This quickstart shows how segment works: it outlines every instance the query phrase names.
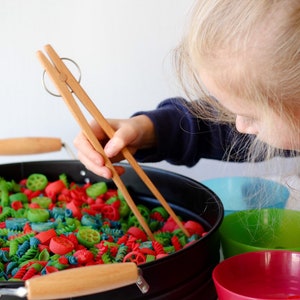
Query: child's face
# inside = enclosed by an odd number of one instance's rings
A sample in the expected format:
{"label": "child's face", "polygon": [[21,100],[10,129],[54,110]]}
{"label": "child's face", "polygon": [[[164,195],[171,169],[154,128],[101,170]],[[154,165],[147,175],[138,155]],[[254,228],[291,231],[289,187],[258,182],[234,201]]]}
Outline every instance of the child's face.
{"label": "child's face", "polygon": [[[216,85],[211,76],[204,72],[199,75],[201,75],[201,79],[209,92],[213,96],[219,101],[219,103],[236,116],[235,121],[237,130],[242,133],[256,135],[258,139],[274,147],[287,150],[300,150],[300,138],[299,133],[291,129],[287,122],[270,108],[268,111],[261,109],[253,103],[249,104],[245,100],[238,98],[226,90],[221,89]],[[297,115],[300,117],[300,110]]]}

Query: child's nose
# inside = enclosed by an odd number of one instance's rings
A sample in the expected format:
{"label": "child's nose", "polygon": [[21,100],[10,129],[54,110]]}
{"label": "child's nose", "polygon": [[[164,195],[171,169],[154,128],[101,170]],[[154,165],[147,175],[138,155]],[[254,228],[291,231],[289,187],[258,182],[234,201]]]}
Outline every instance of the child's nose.
{"label": "child's nose", "polygon": [[236,128],[239,132],[247,134],[251,134],[256,135],[258,134],[258,130],[255,123],[246,118],[242,116],[237,115],[236,117],[236,121],[235,122]]}

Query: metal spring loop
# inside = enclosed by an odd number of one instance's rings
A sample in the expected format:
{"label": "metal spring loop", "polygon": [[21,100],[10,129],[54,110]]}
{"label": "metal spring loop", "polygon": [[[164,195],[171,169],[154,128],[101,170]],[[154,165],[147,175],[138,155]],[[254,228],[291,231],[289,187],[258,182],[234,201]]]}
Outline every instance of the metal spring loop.
{"label": "metal spring loop", "polygon": [[[48,88],[46,84],[45,79],[46,70],[44,70],[42,77],[42,83],[44,88],[47,92],[53,96],[57,97],[61,97],[61,95],[53,92]],[[61,60],[69,61],[70,62],[74,64],[78,71],[79,76],[77,80],[79,84],[81,81],[81,70],[78,64],[73,60],[69,58],[61,58]],[[74,93],[72,92],[74,91],[70,90],[71,93]]]}

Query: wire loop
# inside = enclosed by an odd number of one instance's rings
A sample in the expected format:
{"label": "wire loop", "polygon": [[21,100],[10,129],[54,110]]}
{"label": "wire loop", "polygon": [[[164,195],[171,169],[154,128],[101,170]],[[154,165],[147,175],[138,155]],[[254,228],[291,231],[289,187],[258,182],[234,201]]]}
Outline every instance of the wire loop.
{"label": "wire loop", "polygon": [[[42,78],[42,83],[44,88],[47,92],[53,96],[57,97],[61,97],[61,95],[53,92],[48,88],[46,84],[45,79],[46,70],[44,70]],[[74,64],[78,71],[79,75],[78,79],[77,80],[79,84],[81,81],[81,70],[78,64],[73,60],[69,58],[61,58],[61,60],[69,61],[70,62]],[[73,91],[74,90],[70,89],[70,92],[73,93]]]}

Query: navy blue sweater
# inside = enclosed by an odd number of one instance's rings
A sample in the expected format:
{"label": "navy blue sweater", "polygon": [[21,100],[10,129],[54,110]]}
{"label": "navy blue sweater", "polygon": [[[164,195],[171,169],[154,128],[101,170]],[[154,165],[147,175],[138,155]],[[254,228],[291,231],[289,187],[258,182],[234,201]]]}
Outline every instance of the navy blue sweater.
{"label": "navy blue sweater", "polygon": [[[241,162],[246,161],[247,157],[247,147],[242,147],[250,141],[251,136],[240,134],[231,126],[227,125],[218,124],[196,118],[190,111],[187,106],[188,102],[180,98],[171,98],[160,103],[156,110],[150,111],[142,111],[135,114],[136,115],[145,114],[151,119],[154,125],[157,137],[157,147],[153,149],[139,150],[135,156],[141,162],[155,162],[165,160],[173,164],[191,166],[195,165],[201,158],[205,158]],[[233,139],[235,142],[233,147]]]}

